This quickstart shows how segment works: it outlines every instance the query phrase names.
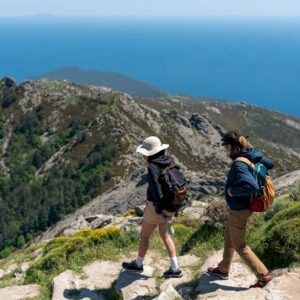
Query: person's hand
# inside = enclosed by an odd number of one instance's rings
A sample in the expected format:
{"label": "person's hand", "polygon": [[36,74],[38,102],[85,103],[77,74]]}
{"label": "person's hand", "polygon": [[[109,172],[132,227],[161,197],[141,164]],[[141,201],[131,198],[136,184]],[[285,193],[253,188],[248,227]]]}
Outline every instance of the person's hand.
{"label": "person's hand", "polygon": [[230,187],[227,191],[227,192],[230,197],[234,197],[233,196],[231,192],[231,188]]}

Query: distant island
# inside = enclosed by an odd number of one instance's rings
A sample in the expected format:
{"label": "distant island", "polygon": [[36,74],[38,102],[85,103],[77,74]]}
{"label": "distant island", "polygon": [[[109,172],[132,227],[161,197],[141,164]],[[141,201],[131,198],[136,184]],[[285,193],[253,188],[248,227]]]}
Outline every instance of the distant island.
{"label": "distant island", "polygon": [[127,93],[134,96],[149,98],[154,98],[165,97],[167,93],[157,88],[140,81],[131,78],[114,72],[104,72],[92,70],[84,70],[80,68],[76,67],[68,67],[49,72],[38,76],[31,77],[30,79],[39,79],[46,78],[60,80],[66,80],[78,84],[88,85],[103,86],[109,87],[116,90]]}

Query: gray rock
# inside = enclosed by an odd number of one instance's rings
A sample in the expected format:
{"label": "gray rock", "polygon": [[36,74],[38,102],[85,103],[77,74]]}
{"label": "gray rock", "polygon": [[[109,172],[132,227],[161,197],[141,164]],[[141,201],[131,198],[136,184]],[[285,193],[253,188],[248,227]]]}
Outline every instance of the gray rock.
{"label": "gray rock", "polygon": [[30,266],[28,262],[23,262],[22,264],[21,262],[20,268],[22,272],[26,272],[29,268]]}
{"label": "gray rock", "polygon": [[15,87],[17,84],[16,80],[14,78],[10,77],[4,77],[2,80],[4,86],[8,88]]}
{"label": "gray rock", "polygon": [[3,300],[9,299],[10,300],[23,300],[34,299],[38,297],[40,295],[41,291],[41,286],[34,284],[30,284],[32,285],[14,286],[7,287],[0,289],[0,299]]}
{"label": "gray rock", "polygon": [[71,299],[67,296],[73,292],[71,291],[78,290],[79,286],[79,282],[80,280],[79,276],[72,271],[70,270],[66,270],[66,271],[60,274],[53,279],[52,283],[53,287],[52,300],[62,300]]}
{"label": "gray rock", "polygon": [[71,237],[72,236],[76,233],[80,231],[75,229],[69,228],[67,229],[66,229],[63,231],[63,235],[67,237]]}
{"label": "gray rock", "polygon": [[97,215],[97,218],[93,220],[90,224],[90,228],[93,229],[102,228],[106,226],[112,222],[112,216],[106,215]]}
{"label": "gray rock", "polygon": [[286,174],[280,177],[275,179],[273,182],[274,185],[276,190],[277,196],[281,194],[285,191],[285,189],[289,187],[295,183],[300,180],[300,170],[296,170],[296,171]]}
{"label": "gray rock", "polygon": [[106,289],[111,287],[114,281],[118,278],[121,268],[121,264],[117,262],[109,261],[96,261],[84,267],[83,270],[85,274],[85,279],[81,280],[80,286],[91,289]]}
{"label": "gray rock", "polygon": [[172,285],[168,285],[168,287],[156,298],[154,299],[159,300],[178,300],[182,299],[181,295],[176,291]]}
{"label": "gray rock", "polygon": [[184,214],[190,216],[192,218],[198,219],[202,217],[203,217],[205,208],[201,207],[188,207],[184,209]]}
{"label": "gray rock", "polygon": [[32,258],[36,258],[40,256],[41,256],[42,252],[43,252],[43,248],[41,248],[43,247],[39,248],[32,252],[31,255]]}
{"label": "gray rock", "polygon": [[154,271],[154,269],[148,266],[144,266],[144,273],[136,273],[128,271],[123,271],[120,275],[116,283],[115,289],[121,291],[124,300],[137,299],[139,297],[156,294],[157,290],[156,289],[156,285],[155,280],[152,276]]}

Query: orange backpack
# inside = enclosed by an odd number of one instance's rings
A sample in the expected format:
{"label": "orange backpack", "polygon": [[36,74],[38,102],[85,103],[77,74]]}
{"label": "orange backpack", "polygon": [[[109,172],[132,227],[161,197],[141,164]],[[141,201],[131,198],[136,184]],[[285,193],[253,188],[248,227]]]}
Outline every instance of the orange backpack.
{"label": "orange backpack", "polygon": [[261,190],[255,195],[251,197],[250,210],[256,212],[264,212],[269,209],[273,202],[275,198],[275,189],[272,182],[268,171],[266,167],[261,163],[254,164],[246,158],[242,157],[235,158],[235,161],[240,161],[245,163],[252,168],[252,173],[258,184]]}

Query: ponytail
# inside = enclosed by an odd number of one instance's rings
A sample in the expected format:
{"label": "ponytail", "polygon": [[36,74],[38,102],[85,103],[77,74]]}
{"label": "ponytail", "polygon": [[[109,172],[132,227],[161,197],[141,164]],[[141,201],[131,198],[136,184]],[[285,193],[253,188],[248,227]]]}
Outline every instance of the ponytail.
{"label": "ponytail", "polygon": [[250,147],[249,143],[246,137],[242,136],[240,136],[239,139],[239,144],[241,148],[241,149],[246,150],[248,150]]}

